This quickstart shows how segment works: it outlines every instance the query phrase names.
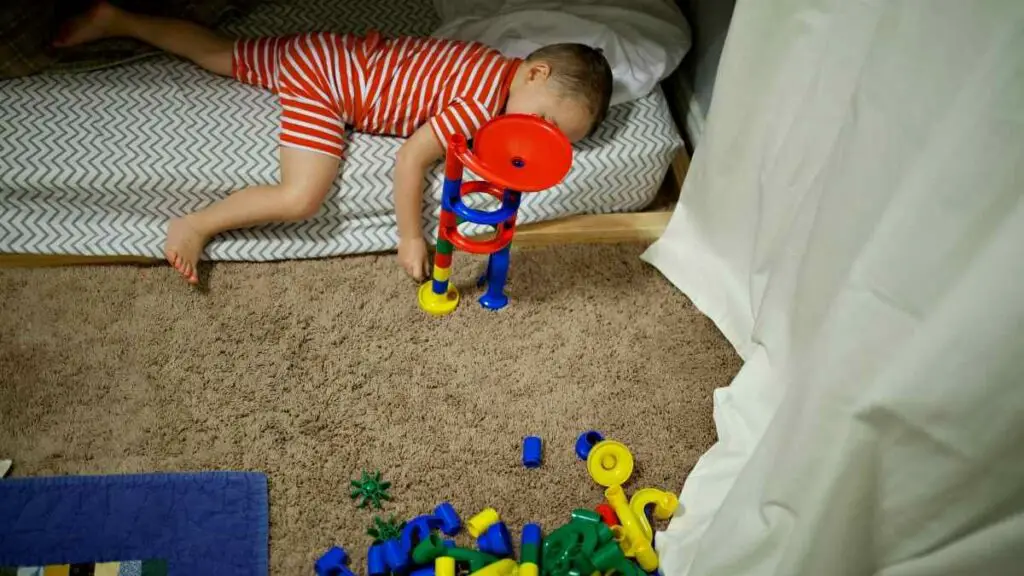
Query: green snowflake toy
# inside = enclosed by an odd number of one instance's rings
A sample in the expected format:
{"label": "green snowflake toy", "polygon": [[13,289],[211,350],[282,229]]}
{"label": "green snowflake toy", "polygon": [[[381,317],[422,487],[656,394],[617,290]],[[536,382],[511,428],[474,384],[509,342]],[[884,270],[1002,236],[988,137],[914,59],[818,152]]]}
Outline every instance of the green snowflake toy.
{"label": "green snowflake toy", "polygon": [[381,516],[374,516],[373,522],[373,526],[367,530],[367,534],[374,539],[374,545],[388,540],[400,538],[402,531],[405,526],[405,522],[397,523],[393,514],[385,521]]}
{"label": "green snowflake toy", "polygon": [[382,508],[382,500],[386,501],[390,500],[390,496],[387,491],[392,483],[382,481],[382,476],[379,471],[371,475],[363,470],[360,480],[352,480],[351,485],[353,489],[350,494],[350,498],[354,499],[359,498],[357,507],[364,508],[368,503],[372,503],[377,510]]}

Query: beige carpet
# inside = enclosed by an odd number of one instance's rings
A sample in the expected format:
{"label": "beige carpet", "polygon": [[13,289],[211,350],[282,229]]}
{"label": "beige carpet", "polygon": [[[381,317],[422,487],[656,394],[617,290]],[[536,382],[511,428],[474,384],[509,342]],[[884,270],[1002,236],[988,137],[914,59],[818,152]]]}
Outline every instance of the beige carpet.
{"label": "beige carpet", "polygon": [[[347,482],[362,469],[380,469],[393,484],[394,501],[385,511],[406,518],[429,510],[441,500],[451,500],[465,517],[486,505],[496,506],[516,531],[524,521],[540,521],[550,528],[566,521],[571,508],[598,504],[602,496],[571,449],[578,432],[594,427],[632,447],[638,463],[632,487],[655,486],[676,492],[696,460],[715,440],[711,416],[712,390],[728,383],[740,363],[717,329],[660,275],[638,259],[642,246],[544,248],[516,252],[512,259],[511,307],[494,314],[477,306],[472,278],[482,270],[482,260],[458,256],[454,279],[468,293],[460,310],[443,320],[426,317],[415,305],[415,288],[388,256],[271,264],[223,264],[211,268],[208,292],[187,289],[166,267],[88,267],[0,271],[0,457],[15,459],[14,476],[224,469],[266,471],[270,480],[272,573],[308,574],[316,556],[333,543],[344,544],[363,574],[371,512],[354,508],[347,496]],[[520,442],[524,434],[540,434],[546,443],[544,467],[531,471],[520,466]]]}

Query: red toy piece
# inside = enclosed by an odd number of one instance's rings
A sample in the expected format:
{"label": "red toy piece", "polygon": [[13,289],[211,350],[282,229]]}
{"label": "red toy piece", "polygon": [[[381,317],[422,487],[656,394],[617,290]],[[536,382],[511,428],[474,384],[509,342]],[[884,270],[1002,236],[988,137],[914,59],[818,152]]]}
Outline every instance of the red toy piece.
{"label": "red toy piece", "polygon": [[572,162],[572,147],[567,138],[552,123],[540,121],[532,115],[518,114],[507,114],[480,127],[474,137],[472,152],[469,151],[467,143],[456,138],[454,144],[455,152],[464,165],[483,179],[501,188],[509,188],[522,192],[538,192],[559,184],[568,172]]}
{"label": "red toy piece", "polygon": [[620,525],[620,522],[613,508],[607,503],[602,503],[595,508],[595,511],[601,516],[604,523],[610,527]]}

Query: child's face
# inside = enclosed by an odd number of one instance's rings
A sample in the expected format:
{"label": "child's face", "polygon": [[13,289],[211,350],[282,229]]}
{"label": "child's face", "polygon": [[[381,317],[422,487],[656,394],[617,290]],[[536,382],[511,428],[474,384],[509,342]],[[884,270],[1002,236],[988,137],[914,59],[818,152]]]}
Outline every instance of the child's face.
{"label": "child's face", "polygon": [[583,104],[576,99],[564,96],[550,79],[550,67],[544,63],[525,63],[521,65],[528,68],[520,70],[510,89],[505,111],[509,113],[531,114],[542,118],[556,125],[571,142],[579,141],[586,136],[590,129],[592,121],[592,116]]}

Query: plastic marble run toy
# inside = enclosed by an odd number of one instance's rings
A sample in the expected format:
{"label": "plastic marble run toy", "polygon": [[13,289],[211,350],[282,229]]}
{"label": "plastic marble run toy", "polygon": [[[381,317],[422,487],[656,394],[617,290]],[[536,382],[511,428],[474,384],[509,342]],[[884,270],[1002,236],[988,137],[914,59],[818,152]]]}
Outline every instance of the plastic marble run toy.
{"label": "plastic marble run toy", "polygon": [[[493,118],[476,132],[471,149],[463,135],[454,135],[448,143],[440,219],[431,279],[419,287],[418,297],[420,308],[429,313],[438,316],[452,313],[459,303],[459,292],[450,282],[453,253],[455,249],[468,253],[489,255],[487,270],[479,284],[487,284],[487,290],[479,299],[480,305],[493,311],[507,306],[508,299],[504,292],[517,216],[522,194],[542,191],[561,182],[572,165],[572,150],[570,142],[554,125],[532,115],[510,114]],[[492,212],[470,208],[463,201],[464,196],[479,193],[488,194],[501,201],[501,207]],[[467,238],[457,228],[462,221],[493,227],[496,233],[492,239],[480,240]],[[482,179],[463,183],[463,168],[467,168]]]}

